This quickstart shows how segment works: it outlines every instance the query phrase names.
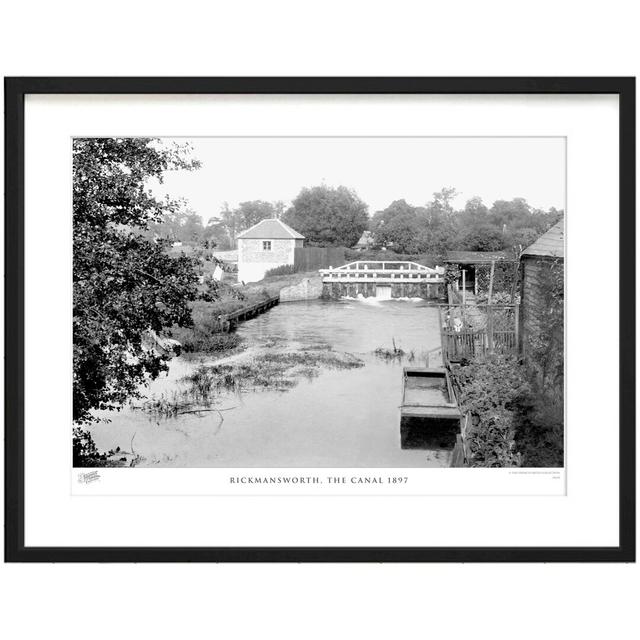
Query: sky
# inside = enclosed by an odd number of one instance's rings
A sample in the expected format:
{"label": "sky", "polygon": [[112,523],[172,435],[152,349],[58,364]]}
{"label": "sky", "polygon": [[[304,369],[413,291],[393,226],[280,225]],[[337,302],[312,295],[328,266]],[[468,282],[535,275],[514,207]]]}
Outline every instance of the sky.
{"label": "sky", "polygon": [[369,205],[369,215],[385,208],[395,200],[404,199],[411,205],[425,205],[442,187],[454,187],[459,193],[452,204],[460,209],[470,197],[479,196],[489,207],[496,200],[523,197],[535,208],[565,208],[565,139],[561,137],[436,138],[432,137],[382,138],[300,138],[261,138],[173,138],[170,142],[187,142],[193,146],[192,157],[200,160],[202,167],[196,171],[168,171],[163,185],[149,185],[154,194],[185,198],[189,207],[202,216],[204,223],[218,215],[225,201],[232,208],[247,200],[283,201],[288,205],[303,188],[322,184],[347,186]]}

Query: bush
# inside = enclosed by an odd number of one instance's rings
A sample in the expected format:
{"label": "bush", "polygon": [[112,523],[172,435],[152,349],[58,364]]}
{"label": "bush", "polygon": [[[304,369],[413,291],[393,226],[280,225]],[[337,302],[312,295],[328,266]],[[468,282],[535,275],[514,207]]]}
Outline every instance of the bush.
{"label": "bush", "polygon": [[289,275],[296,273],[297,270],[294,265],[286,264],[288,265],[282,265],[273,268],[266,271],[264,277],[274,276]]}
{"label": "bush", "polygon": [[107,456],[103,453],[101,454],[97,449],[94,441],[90,432],[76,425],[73,429],[72,455],[73,463],[73,467],[86,467],[105,466]]}
{"label": "bush", "polygon": [[470,413],[472,419],[467,431],[467,439],[471,453],[470,466],[495,467],[525,466],[530,467],[557,467],[563,465],[563,421],[562,406],[551,403],[530,384],[528,372],[518,359],[512,356],[493,356],[453,370],[454,381],[459,391],[459,398],[463,411]]}
{"label": "bush", "polygon": [[479,360],[455,370],[455,380],[460,390],[460,401],[465,412],[470,412],[472,416],[472,424],[468,427],[467,436],[471,453],[471,466],[503,467],[520,466],[522,457],[516,452],[515,435],[516,425],[514,411],[519,403],[526,402],[530,394],[530,388],[524,377],[524,370],[514,357],[493,357],[485,360]]}

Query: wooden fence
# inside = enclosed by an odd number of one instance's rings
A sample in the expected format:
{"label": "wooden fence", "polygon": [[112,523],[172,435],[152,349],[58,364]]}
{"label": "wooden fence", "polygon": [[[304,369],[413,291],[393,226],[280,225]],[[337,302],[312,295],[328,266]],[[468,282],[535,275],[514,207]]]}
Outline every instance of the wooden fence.
{"label": "wooden fence", "polygon": [[519,305],[469,305],[450,304],[439,306],[443,363],[458,362],[492,354],[517,354],[519,350]]}
{"label": "wooden fence", "polygon": [[296,272],[312,271],[345,263],[345,247],[302,247],[294,249],[294,268]]}

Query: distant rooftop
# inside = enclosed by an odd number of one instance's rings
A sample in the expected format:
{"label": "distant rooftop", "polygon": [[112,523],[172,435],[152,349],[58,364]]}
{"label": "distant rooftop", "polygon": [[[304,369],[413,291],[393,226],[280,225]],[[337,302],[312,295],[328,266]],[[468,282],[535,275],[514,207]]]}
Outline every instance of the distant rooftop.
{"label": "distant rooftop", "polygon": [[241,233],[236,237],[239,239],[303,239],[305,237],[278,219],[265,219]]}
{"label": "distant rooftop", "polygon": [[563,218],[532,244],[523,251],[523,256],[559,257],[564,259],[564,218]]}
{"label": "distant rooftop", "polygon": [[494,261],[513,260],[513,257],[511,256],[505,251],[484,252],[478,251],[448,251],[444,262],[458,264],[475,264],[490,263]]}
{"label": "distant rooftop", "polygon": [[372,231],[365,230],[358,241],[355,246],[357,247],[360,246],[366,246],[373,243]]}

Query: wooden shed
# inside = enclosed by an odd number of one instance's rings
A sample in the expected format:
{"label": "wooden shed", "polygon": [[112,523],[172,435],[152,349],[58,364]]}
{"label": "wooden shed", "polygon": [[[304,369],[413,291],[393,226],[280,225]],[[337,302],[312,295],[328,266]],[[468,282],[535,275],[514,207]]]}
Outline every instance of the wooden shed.
{"label": "wooden shed", "polygon": [[466,291],[477,295],[480,280],[480,276],[483,271],[488,274],[492,263],[515,265],[515,261],[508,251],[494,251],[490,252],[472,251],[448,251],[444,260],[445,266],[448,273],[452,273],[455,277],[453,284],[456,290],[461,290],[464,288]]}
{"label": "wooden shed", "polygon": [[[557,319],[550,317],[552,297],[563,296],[564,286],[564,256],[565,250],[564,217],[531,245],[524,250],[521,257],[521,319],[523,350],[526,356],[527,350],[531,351],[531,345],[540,337],[548,334],[550,325],[557,324],[554,339],[556,348],[563,348],[562,318]],[[562,312],[562,300],[555,302],[559,308],[558,313]]]}

